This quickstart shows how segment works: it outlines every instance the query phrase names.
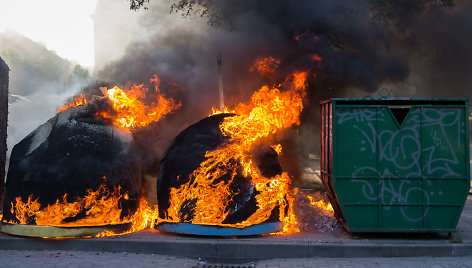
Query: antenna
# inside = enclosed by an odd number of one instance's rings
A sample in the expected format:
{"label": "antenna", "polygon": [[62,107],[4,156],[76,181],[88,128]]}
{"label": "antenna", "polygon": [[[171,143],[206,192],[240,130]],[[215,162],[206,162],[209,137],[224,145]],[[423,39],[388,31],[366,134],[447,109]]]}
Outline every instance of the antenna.
{"label": "antenna", "polygon": [[221,52],[218,52],[217,56],[218,74],[219,95],[220,99],[220,111],[223,112],[224,112],[224,97],[223,88],[222,69],[222,65]]}

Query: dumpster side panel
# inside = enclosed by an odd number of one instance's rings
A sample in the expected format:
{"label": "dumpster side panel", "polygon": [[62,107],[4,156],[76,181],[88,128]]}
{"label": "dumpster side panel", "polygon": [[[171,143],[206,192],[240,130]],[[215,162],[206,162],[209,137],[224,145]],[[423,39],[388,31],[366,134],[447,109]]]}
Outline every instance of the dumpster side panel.
{"label": "dumpster side panel", "polygon": [[469,191],[470,180],[467,105],[467,100],[434,99],[409,101],[404,99],[397,101],[381,100],[377,103],[370,98],[367,102],[358,99],[352,102],[344,99],[338,103],[333,99],[333,163],[334,167],[330,199],[334,198],[341,211],[339,219],[345,220],[348,230],[354,232],[405,232],[454,231]]}
{"label": "dumpster side panel", "polygon": [[466,120],[463,107],[451,108],[424,108],[422,116],[423,127],[422,146],[424,155],[423,160],[424,177],[429,178],[466,178],[467,174],[467,169],[466,152],[467,146],[465,138],[467,134],[465,127]]}
{"label": "dumpster side panel", "polygon": [[335,121],[337,132],[335,138],[337,148],[335,160],[336,164],[336,176],[340,178],[368,178],[377,177],[377,142],[375,138],[376,120],[377,111],[376,107],[358,107],[354,106],[350,107],[344,106],[337,108]]}
{"label": "dumpster side panel", "polygon": [[334,113],[333,125],[335,132],[333,136],[335,143],[335,151],[334,161],[335,165],[333,185],[343,213],[349,228],[374,229],[379,227],[378,204],[379,191],[378,186],[378,167],[376,131],[377,119],[378,111],[377,107],[365,107],[353,105],[336,106]]}
{"label": "dumpster side panel", "polygon": [[455,229],[461,213],[470,183],[469,178],[468,155],[467,118],[467,104],[462,107],[458,106],[454,107],[443,106],[429,107],[423,108],[422,119],[423,126],[422,130],[423,166],[425,201],[425,205],[428,212],[425,219],[425,228],[440,228]]}
{"label": "dumpster side panel", "polygon": [[423,226],[423,219],[424,209],[422,205],[418,205],[406,204],[407,205],[391,206],[386,205],[381,207],[380,212],[380,216],[382,220],[381,224],[379,227],[380,230],[387,231],[403,230],[406,231],[417,230],[421,230]]}
{"label": "dumpster side panel", "polygon": [[390,107],[379,107],[379,113],[376,132],[371,139],[377,139],[379,144],[379,152],[378,150],[379,164],[378,175],[382,178],[408,178],[413,179],[422,177],[422,170],[421,155],[422,151],[421,138],[421,107],[411,107],[402,124],[400,125],[391,111]]}
{"label": "dumpster side panel", "polygon": [[333,186],[333,135],[333,124],[332,126],[333,115],[332,117],[333,106],[332,102],[328,101],[321,104],[321,118],[322,116],[321,125],[321,153],[320,172],[322,181],[331,204],[332,204],[335,216],[341,221],[339,222],[344,222],[344,217],[341,210],[336,193]]}

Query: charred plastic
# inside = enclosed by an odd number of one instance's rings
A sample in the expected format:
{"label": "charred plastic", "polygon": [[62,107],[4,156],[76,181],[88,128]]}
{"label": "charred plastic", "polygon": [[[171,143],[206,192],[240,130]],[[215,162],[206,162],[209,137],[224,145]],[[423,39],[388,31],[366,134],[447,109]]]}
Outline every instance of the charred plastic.
{"label": "charred plastic", "polygon": [[[187,183],[193,173],[205,159],[206,152],[214,150],[227,143],[233,142],[229,138],[221,133],[219,126],[223,121],[225,117],[234,116],[234,114],[217,114],[204,119],[192,125],[183,131],[174,139],[161,160],[157,183],[157,196],[160,218],[166,220],[167,216],[167,211],[170,205],[169,201],[171,188],[178,188]],[[224,209],[230,212],[221,224],[234,224],[242,222],[251,216],[257,209],[257,201],[255,197],[258,193],[250,177],[243,177],[242,168],[239,166],[237,170],[237,174],[230,185],[231,199]],[[254,154],[253,156],[259,168],[264,176],[271,177],[282,173],[282,169],[279,163],[277,153],[269,146],[261,146]],[[179,219],[172,219],[173,222],[190,223],[194,216],[192,204],[196,200],[186,200],[186,205],[182,207],[179,213]],[[279,209],[277,206],[272,212],[270,216],[265,222],[279,222]],[[214,179],[214,183],[223,181],[230,182],[230,174],[225,174],[219,178]]]}
{"label": "charred plastic", "polygon": [[[118,208],[122,209],[121,217],[125,217],[136,211],[141,187],[140,164],[134,156],[134,143],[131,135],[117,128],[110,123],[95,118],[85,106],[72,107],[59,113],[31,133],[16,145],[12,151],[7,177],[4,207],[3,222],[19,223],[12,206],[18,196],[25,201],[30,195],[39,202],[43,208],[54,203],[66,194],[67,202],[73,202],[78,198],[84,197],[88,191],[95,191],[103,184],[110,193],[117,187],[121,188],[121,193],[126,193],[130,198],[120,198]],[[61,223],[72,223],[85,217],[90,208],[85,206],[73,217],[64,218]],[[36,225],[35,216],[30,216],[25,224]]]}

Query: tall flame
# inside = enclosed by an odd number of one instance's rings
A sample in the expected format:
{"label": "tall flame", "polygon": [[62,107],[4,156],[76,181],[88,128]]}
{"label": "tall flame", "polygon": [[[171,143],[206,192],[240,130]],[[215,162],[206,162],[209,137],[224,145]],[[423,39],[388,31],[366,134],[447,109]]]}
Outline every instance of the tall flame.
{"label": "tall flame", "polygon": [[[240,104],[234,109],[237,115],[225,118],[220,127],[221,132],[230,137],[231,142],[213,151],[205,153],[206,160],[191,174],[189,182],[178,188],[172,188],[170,195],[170,206],[167,212],[167,221],[179,221],[180,211],[192,201],[194,213],[192,223],[225,225],[221,223],[229,212],[224,209],[231,200],[232,196],[230,189],[230,184],[237,174],[238,164],[241,166],[245,177],[251,177],[256,189],[259,193],[256,197],[258,208],[246,221],[230,226],[243,227],[261,223],[268,219],[273,209],[280,206],[280,220],[284,222],[284,233],[297,231],[293,207],[289,205],[294,199],[290,186],[291,179],[286,172],[271,178],[264,177],[251,157],[250,151],[261,139],[277,132],[278,130],[299,124],[299,117],[303,107],[303,100],[305,93],[306,72],[296,72],[289,77],[290,89],[283,91],[277,88],[270,89],[266,85],[254,93],[248,104]],[[222,175],[230,175],[230,180],[216,182]],[[279,154],[282,149],[278,144],[275,148]]]}

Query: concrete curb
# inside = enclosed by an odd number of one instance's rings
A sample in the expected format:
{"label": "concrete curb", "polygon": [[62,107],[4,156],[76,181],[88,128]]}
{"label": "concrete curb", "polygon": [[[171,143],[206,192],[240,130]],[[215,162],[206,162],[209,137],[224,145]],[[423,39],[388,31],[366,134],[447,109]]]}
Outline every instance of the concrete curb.
{"label": "concrete curb", "polygon": [[280,241],[258,241],[257,239],[245,240],[207,239],[158,239],[154,240],[144,239],[133,239],[116,237],[112,238],[82,239],[53,240],[24,238],[5,236],[0,236],[0,250],[61,250],[138,253],[168,255],[199,259],[212,262],[228,262],[238,263],[277,258],[302,258],[325,257],[351,258],[362,257],[419,257],[423,256],[440,257],[472,256],[472,243],[452,243],[441,241],[437,241],[430,243],[397,243],[393,244],[363,241],[361,244],[357,242],[344,244],[340,243],[323,243],[298,241],[294,242]]}

